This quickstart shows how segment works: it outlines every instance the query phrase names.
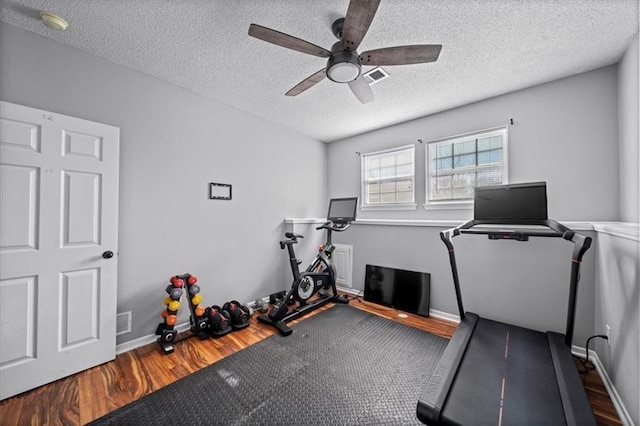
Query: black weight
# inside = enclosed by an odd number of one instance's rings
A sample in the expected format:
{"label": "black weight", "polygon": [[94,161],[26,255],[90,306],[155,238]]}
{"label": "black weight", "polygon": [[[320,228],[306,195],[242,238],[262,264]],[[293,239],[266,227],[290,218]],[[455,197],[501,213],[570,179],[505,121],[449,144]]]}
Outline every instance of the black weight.
{"label": "black weight", "polygon": [[213,332],[219,332],[225,330],[229,328],[229,319],[227,315],[224,315],[223,310],[219,306],[215,305],[210,308],[209,317],[209,323],[210,327]]}
{"label": "black weight", "polygon": [[168,285],[165,290],[169,295],[169,297],[173,300],[178,300],[181,298],[182,294],[182,290],[181,288],[177,288],[172,285]]}
{"label": "black weight", "polygon": [[231,323],[233,327],[237,329],[246,327],[249,323],[250,319],[249,314],[249,309],[246,305],[242,305],[235,300],[231,300],[233,301],[228,302],[223,305],[223,310],[229,313],[231,319]]}

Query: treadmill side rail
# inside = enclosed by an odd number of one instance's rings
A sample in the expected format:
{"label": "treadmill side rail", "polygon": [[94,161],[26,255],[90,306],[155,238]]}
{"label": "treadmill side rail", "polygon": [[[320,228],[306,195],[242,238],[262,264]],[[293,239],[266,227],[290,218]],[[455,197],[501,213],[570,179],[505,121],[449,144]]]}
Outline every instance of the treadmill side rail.
{"label": "treadmill side rail", "polygon": [[548,331],[547,337],[552,358],[565,415],[566,425],[596,425],[597,423],[581,380],[575,365],[571,351],[565,342],[565,337],[561,334]]}
{"label": "treadmill side rail", "polygon": [[478,315],[473,313],[468,312],[462,320],[459,325],[447,346],[431,376],[426,387],[418,401],[417,408],[417,416],[420,421],[427,424],[439,424],[441,411],[445,403],[456,374],[474,330],[478,320]]}

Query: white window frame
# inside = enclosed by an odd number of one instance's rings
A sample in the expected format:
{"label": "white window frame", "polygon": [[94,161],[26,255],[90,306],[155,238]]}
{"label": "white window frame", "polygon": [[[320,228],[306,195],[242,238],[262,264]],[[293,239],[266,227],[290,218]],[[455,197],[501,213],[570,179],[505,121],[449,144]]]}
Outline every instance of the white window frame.
{"label": "white window frame", "polygon": [[[502,152],[502,184],[508,184],[509,180],[508,153],[508,126],[502,126],[491,128],[434,140],[427,142],[425,146],[425,203],[423,207],[428,210],[433,209],[473,209],[473,199],[430,200],[431,160],[430,156],[431,146],[435,144],[452,143],[460,142],[482,136],[486,136],[490,134],[501,134],[503,139]],[[468,168],[467,171],[480,169],[483,168],[476,165]]]}
{"label": "white window frame", "polygon": [[[415,201],[416,195],[415,187],[416,175],[415,146],[412,144],[384,150],[361,154],[361,210],[415,210],[417,206]],[[410,151],[413,165],[410,177],[412,182],[412,201],[400,203],[386,203],[372,204],[368,202],[367,189],[368,180],[367,171],[367,162],[370,157],[383,156],[386,154],[396,154],[403,151]],[[387,179],[390,181],[398,178],[400,176],[395,176]],[[379,178],[382,182],[385,179]]]}

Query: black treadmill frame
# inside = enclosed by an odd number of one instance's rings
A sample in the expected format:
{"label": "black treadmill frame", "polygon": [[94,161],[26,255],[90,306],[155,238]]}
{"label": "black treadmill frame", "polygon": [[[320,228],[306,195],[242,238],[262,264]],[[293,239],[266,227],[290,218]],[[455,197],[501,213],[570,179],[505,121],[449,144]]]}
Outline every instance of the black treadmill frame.
{"label": "black treadmill frame", "polygon": [[[573,361],[571,350],[574,329],[577,288],[581,262],[592,241],[590,237],[576,233],[567,227],[551,219],[539,220],[479,220],[473,219],[453,228],[440,232],[440,236],[448,250],[460,319],[460,323],[434,371],[426,388],[418,401],[417,412],[418,419],[427,424],[441,424],[447,421],[440,417],[445,404],[475,327],[479,319],[477,314],[465,312],[459,282],[459,278],[452,239],[460,234],[474,234],[487,235],[489,239],[496,240],[503,239],[508,240],[527,241],[531,237],[541,237],[562,238],[575,244],[571,259],[571,273],[565,336],[552,332],[547,332],[547,336],[567,424],[595,424],[595,419]],[[506,226],[525,227],[505,230]],[[490,225],[484,228],[473,228],[483,225]],[[500,225],[500,228],[490,226]]]}

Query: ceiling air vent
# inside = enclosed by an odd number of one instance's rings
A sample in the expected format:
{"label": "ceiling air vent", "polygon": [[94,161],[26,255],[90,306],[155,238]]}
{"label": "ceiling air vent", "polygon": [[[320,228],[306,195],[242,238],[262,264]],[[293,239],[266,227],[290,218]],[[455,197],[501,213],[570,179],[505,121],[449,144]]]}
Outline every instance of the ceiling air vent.
{"label": "ceiling air vent", "polygon": [[389,77],[389,75],[385,70],[380,67],[377,67],[363,74],[366,79],[370,85],[374,84]]}

